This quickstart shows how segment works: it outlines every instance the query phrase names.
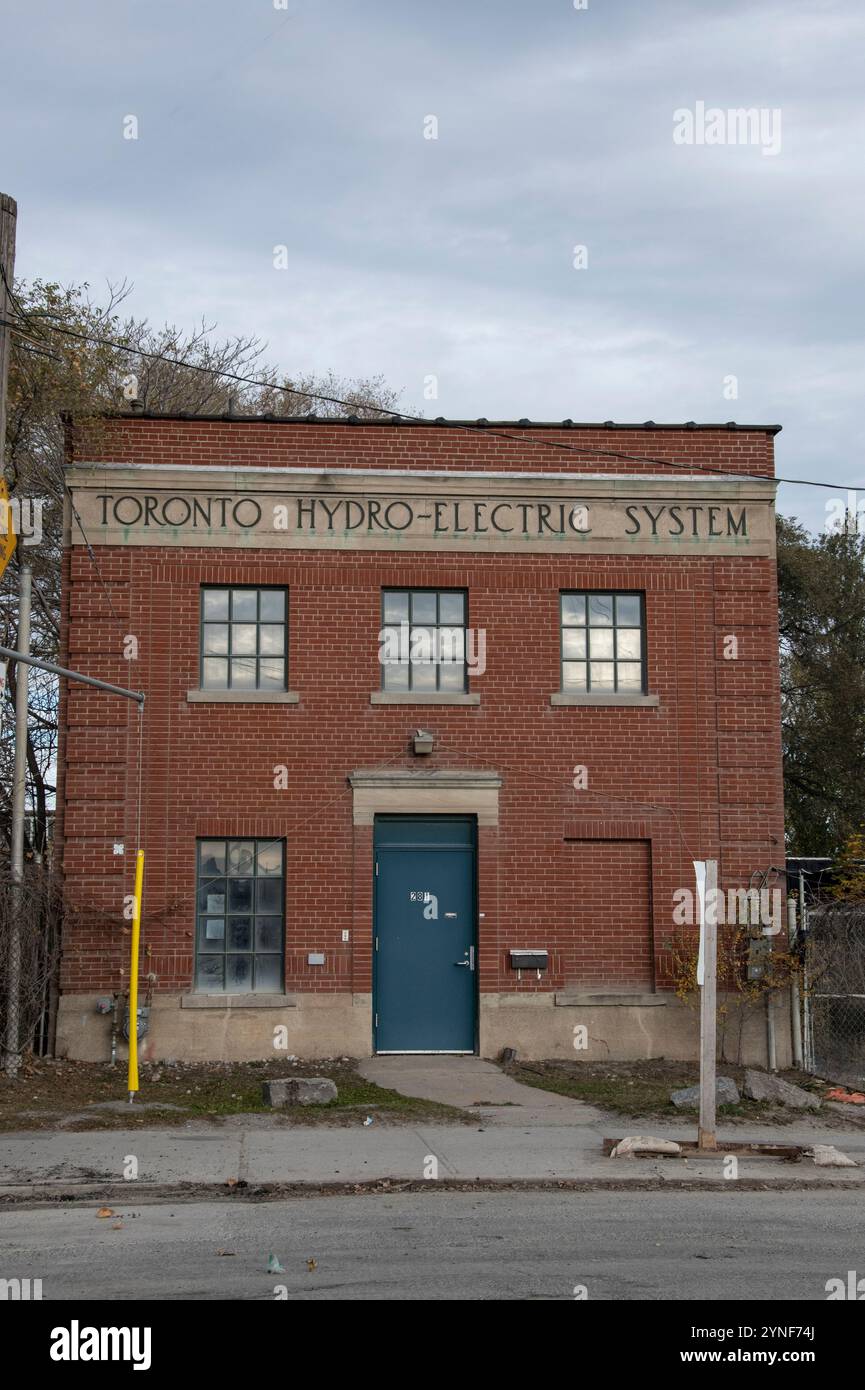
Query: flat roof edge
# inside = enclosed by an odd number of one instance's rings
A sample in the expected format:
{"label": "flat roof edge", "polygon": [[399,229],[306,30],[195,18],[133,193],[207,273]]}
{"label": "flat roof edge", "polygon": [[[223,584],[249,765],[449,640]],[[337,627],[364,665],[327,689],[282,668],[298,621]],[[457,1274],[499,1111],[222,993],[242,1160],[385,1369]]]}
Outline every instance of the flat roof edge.
{"label": "flat roof edge", "polygon": [[327,417],[310,414],[298,416],[227,414],[203,414],[187,412],[129,411],[106,411],[101,418],[129,421],[139,420],[245,424],[273,424],[357,427],[413,427],[471,429],[481,433],[485,430],[586,430],[601,431],[745,432],[777,435],[783,427],[779,424],[741,424],[733,421],[712,423],[689,421],[676,423],[648,421],[631,423],[610,421],[582,422],[569,420],[554,421],[466,419],[411,417],[366,419],[355,416]]}

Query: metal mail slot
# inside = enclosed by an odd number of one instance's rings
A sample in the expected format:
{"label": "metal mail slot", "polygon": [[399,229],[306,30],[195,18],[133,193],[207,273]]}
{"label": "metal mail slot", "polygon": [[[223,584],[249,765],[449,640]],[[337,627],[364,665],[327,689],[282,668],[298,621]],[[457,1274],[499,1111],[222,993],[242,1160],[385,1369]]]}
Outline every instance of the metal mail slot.
{"label": "metal mail slot", "polygon": [[516,970],[527,969],[548,970],[548,950],[513,949],[509,951],[511,968]]}

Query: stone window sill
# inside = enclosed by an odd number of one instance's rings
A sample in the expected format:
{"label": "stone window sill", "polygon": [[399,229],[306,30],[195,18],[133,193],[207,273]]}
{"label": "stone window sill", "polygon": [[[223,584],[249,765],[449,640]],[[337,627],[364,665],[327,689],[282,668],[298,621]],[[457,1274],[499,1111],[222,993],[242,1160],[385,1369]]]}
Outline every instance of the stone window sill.
{"label": "stone window sill", "polygon": [[669,1001],[669,995],[657,993],[605,993],[576,992],[572,993],[555,993],[555,1005],[562,1007],[650,1007],[666,1005]]}
{"label": "stone window sill", "polygon": [[189,994],[181,996],[181,1007],[185,1009],[280,1009],[296,1007],[296,996],[264,993],[238,994],[201,994]]}
{"label": "stone window sill", "polygon": [[583,693],[555,692],[550,697],[550,704],[554,706],[638,707],[659,708],[660,700],[658,695],[630,693],[617,694],[613,693]]}
{"label": "stone window sill", "polygon": [[299,692],[252,690],[248,691],[232,690],[210,690],[194,689],[187,691],[186,698],[188,703],[241,703],[264,704],[298,704],[300,700]]}
{"label": "stone window sill", "polygon": [[476,706],[480,705],[480,695],[462,692],[399,692],[377,691],[370,694],[370,703],[374,705],[431,705]]}

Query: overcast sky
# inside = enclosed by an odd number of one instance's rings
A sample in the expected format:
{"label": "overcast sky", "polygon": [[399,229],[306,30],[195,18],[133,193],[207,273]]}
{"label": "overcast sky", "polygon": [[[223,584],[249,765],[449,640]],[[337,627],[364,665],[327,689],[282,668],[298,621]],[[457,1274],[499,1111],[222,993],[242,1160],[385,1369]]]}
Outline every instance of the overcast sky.
{"label": "overcast sky", "polygon": [[[131,311],[187,328],[204,315],[226,333],[258,333],[286,373],[383,374],[408,409],[455,417],[780,423],[778,472],[865,487],[862,259],[865,221],[865,4],[860,0],[591,0],[579,11],[572,0],[281,0],[162,0],[6,0],[0,110],[0,186],[19,203],[17,274],[69,281],[134,281]],[[713,144],[674,143],[675,113],[701,103],[707,108],[763,110],[782,137]],[[827,492],[792,486],[781,493],[782,510],[820,526]],[[123,138],[128,116],[138,119],[138,139]],[[287,270],[273,266],[278,246],[286,246]],[[429,376],[437,378],[438,399],[423,396]]]}

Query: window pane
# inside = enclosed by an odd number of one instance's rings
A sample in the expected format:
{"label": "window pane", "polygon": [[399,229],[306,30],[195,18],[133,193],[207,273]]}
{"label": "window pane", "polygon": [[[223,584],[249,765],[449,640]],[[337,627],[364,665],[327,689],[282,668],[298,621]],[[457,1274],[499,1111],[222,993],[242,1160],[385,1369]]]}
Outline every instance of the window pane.
{"label": "window pane", "polygon": [[259,876],[279,875],[282,870],[282,845],[278,843],[259,842],[257,853],[257,871]]}
{"label": "window pane", "polygon": [[427,627],[412,627],[410,637],[410,657],[412,664],[431,664],[434,658],[435,648],[434,629]]}
{"label": "window pane", "polygon": [[200,917],[199,922],[199,951],[224,951],[225,919],[221,918]]}
{"label": "window pane", "polygon": [[233,622],[244,621],[250,621],[255,622],[257,616],[258,591],[254,589],[234,589],[232,593],[232,604],[231,617]]}
{"label": "window pane", "polygon": [[586,658],[587,640],[586,628],[564,628],[562,632],[562,647],[563,657],[571,659],[582,659]]}
{"label": "window pane", "polygon": [[383,667],[384,683],[384,689],[390,691],[407,691],[409,687],[409,669],[407,665],[387,665]]}
{"label": "window pane", "polygon": [[465,628],[448,626],[438,628],[438,660],[445,662],[458,662],[462,664],[465,659]]}
{"label": "window pane", "polygon": [[618,690],[623,691],[642,691],[642,667],[640,663],[620,662],[617,664],[618,678]]}
{"label": "window pane", "polygon": [[465,692],[465,667],[463,662],[442,664],[439,668],[439,689],[444,692]]}
{"label": "window pane", "polygon": [[251,989],[252,981],[252,955],[231,955],[226,957],[226,992],[247,992]]}
{"label": "window pane", "polygon": [[228,685],[228,664],[227,660],[208,658],[203,661],[202,677],[204,689],[225,689]]}
{"label": "window pane", "polygon": [[437,687],[437,667],[433,664],[413,664],[411,668],[411,688],[415,691],[435,691]]}
{"label": "window pane", "polygon": [[283,622],[285,617],[285,591],[277,590],[260,590],[260,620],[268,622]]}
{"label": "window pane", "polygon": [[280,625],[262,624],[259,630],[260,634],[259,652],[264,655],[283,655],[285,646],[285,628]]}
{"label": "window pane", "polygon": [[614,690],[614,662],[590,662],[590,687],[591,691],[602,690]]}
{"label": "window pane", "polygon": [[639,626],[641,622],[641,600],[639,595],[618,595],[616,599],[616,620],[619,625],[626,626]]}
{"label": "window pane", "polygon": [[206,623],[204,626],[203,651],[205,655],[219,655],[228,653],[228,624],[222,624]]}
{"label": "window pane", "polygon": [[589,595],[588,599],[589,609],[589,625],[612,625],[613,619],[613,597],[609,595]]}
{"label": "window pane", "polygon": [[254,689],[256,677],[256,662],[254,658],[232,659],[231,666],[231,676],[232,688],[239,689]]}
{"label": "window pane", "polygon": [[226,848],[225,841],[202,841],[199,845],[199,871],[202,877],[225,874],[226,854]]}
{"label": "window pane", "polygon": [[253,930],[251,917],[229,917],[228,922],[228,935],[227,950],[247,951],[252,949]]}
{"label": "window pane", "polygon": [[252,910],[253,902],[253,880],[248,877],[228,880],[228,907],[231,912],[248,912]]}
{"label": "window pane", "polygon": [[206,993],[223,992],[224,986],[224,957],[220,954],[216,956],[201,956],[197,962],[196,981],[196,988]]}
{"label": "window pane", "polygon": [[268,658],[260,661],[258,665],[259,672],[258,687],[266,690],[285,689],[285,668],[283,659]]}
{"label": "window pane", "polygon": [[216,914],[224,914],[226,905],[226,879],[216,878],[218,879],[203,879],[199,887],[199,911],[203,913]]}
{"label": "window pane", "polygon": [[409,597],[407,592],[385,591],[383,598],[383,622],[388,623],[398,623],[409,620]]}
{"label": "window pane", "polygon": [[411,619],[413,623],[435,623],[437,619],[437,596],[435,592],[420,592],[414,591],[412,595],[412,606]]}
{"label": "window pane", "polygon": [[586,662],[565,662],[563,666],[563,689],[568,690],[586,690]]}
{"label": "window pane", "polygon": [[230,841],[228,855],[228,871],[230,875],[251,876],[254,872],[255,857],[254,852],[254,841]]}
{"label": "window pane", "polygon": [[439,600],[439,623],[463,624],[465,620],[465,596],[461,593],[441,593]]}
{"label": "window pane", "polygon": [[267,955],[265,956],[257,956],[255,962],[255,991],[279,992],[283,989],[282,960],[281,955]]}
{"label": "window pane", "polygon": [[617,644],[617,658],[639,659],[641,655],[641,643],[642,635],[640,629],[618,629],[616,634]]}
{"label": "window pane", "polygon": [[606,630],[590,628],[589,653],[592,659],[607,658],[612,658],[614,653],[613,648],[613,632],[612,628]]}
{"label": "window pane", "polygon": [[563,624],[570,625],[585,624],[586,618],[586,603],[584,595],[574,595],[564,594],[561,597],[562,619]]}
{"label": "window pane", "polygon": [[255,654],[257,629],[255,624],[239,623],[233,623],[231,637],[232,647],[232,655]]}
{"label": "window pane", "polygon": [[281,949],[282,943],[282,928],[281,917],[271,917],[259,916],[256,920],[256,949],[260,951],[277,951]]}
{"label": "window pane", "polygon": [[218,590],[204,589],[203,594],[203,616],[206,621],[227,621],[229,616],[228,609],[228,590]]}
{"label": "window pane", "polygon": [[282,911],[283,885],[281,878],[275,877],[273,878],[262,878],[257,881],[256,888],[256,910],[260,913],[274,913]]}

